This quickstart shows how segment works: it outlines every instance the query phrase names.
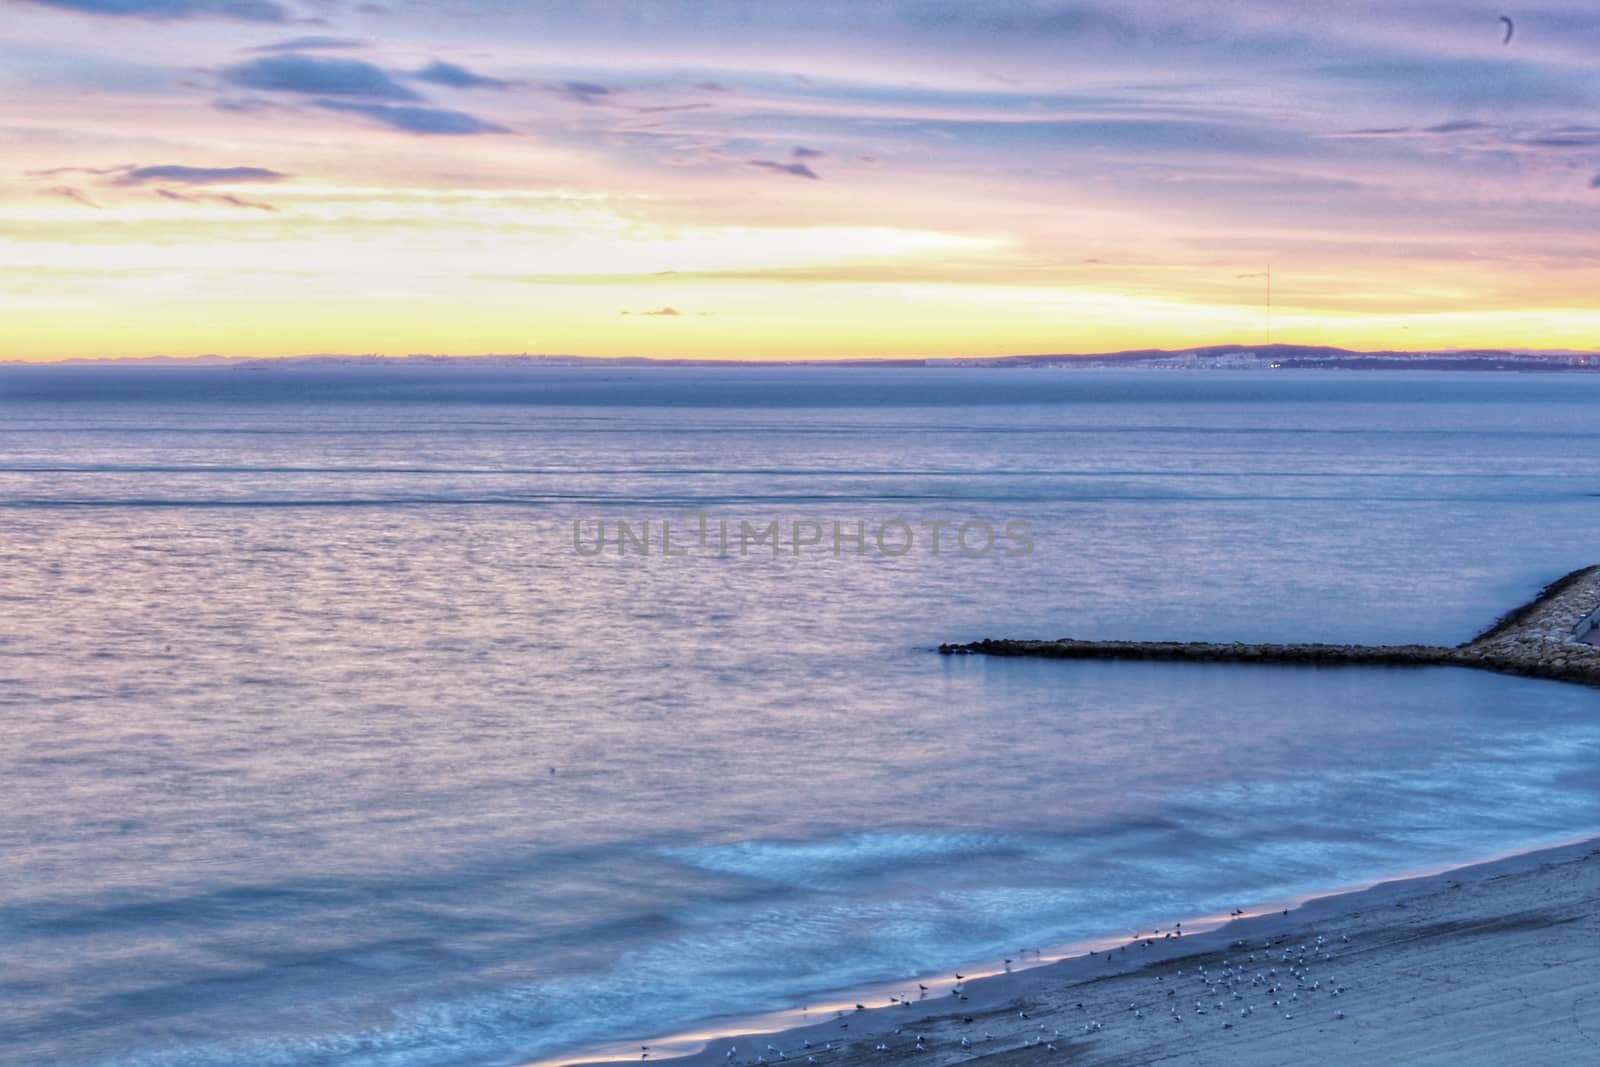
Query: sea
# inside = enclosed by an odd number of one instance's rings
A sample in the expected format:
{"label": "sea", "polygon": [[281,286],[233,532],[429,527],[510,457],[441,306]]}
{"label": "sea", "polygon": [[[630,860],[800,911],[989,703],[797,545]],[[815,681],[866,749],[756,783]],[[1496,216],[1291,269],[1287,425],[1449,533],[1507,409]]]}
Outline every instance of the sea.
{"label": "sea", "polygon": [[1456,669],[1027,661],[938,654],[939,644],[995,637],[1460,643],[1600,551],[1600,378],[1565,374],[913,368],[313,364],[0,367],[0,1063],[33,1067],[443,1067],[537,1063],[812,1005],[969,966],[1600,833],[1600,693],[1580,687]]}

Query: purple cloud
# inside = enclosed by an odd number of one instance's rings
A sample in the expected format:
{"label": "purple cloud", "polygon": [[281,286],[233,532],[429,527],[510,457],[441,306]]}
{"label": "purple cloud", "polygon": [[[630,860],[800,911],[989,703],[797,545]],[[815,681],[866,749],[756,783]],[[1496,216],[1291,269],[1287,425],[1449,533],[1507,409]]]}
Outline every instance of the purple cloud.
{"label": "purple cloud", "polygon": [[347,96],[397,100],[420,100],[418,94],[396,82],[381,68],[363,61],[347,59],[325,59],[291,53],[266,57],[222,69],[220,75],[225,82],[236,87],[261,91],[278,91],[321,96]]}
{"label": "purple cloud", "polygon": [[113,184],[126,186],[157,182],[190,185],[229,184],[251,182],[275,182],[285,179],[287,175],[270,169],[255,167],[202,168],[179,165],[159,165],[155,166],[125,168]]}

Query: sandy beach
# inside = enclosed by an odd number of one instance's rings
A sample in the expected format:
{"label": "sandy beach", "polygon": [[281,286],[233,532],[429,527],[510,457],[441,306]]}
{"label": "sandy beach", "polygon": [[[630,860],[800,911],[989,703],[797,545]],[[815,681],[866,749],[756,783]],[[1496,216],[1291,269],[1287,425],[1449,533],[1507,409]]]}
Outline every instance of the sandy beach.
{"label": "sandy beach", "polygon": [[1176,928],[1163,929],[1089,955],[986,977],[909,985],[910,1004],[882,997],[869,1005],[826,1011],[826,1020],[770,1034],[749,1033],[711,1040],[698,1054],[671,1061],[684,1067],[796,1063],[819,1067],[909,1062],[937,1065],[969,1062],[1116,1064],[1280,1064],[1311,1057],[1332,1064],[1539,1064],[1600,1062],[1600,838],[1423,877],[1387,882],[1359,891],[1318,898],[1288,910],[1234,918],[1204,933],[1175,937]]}

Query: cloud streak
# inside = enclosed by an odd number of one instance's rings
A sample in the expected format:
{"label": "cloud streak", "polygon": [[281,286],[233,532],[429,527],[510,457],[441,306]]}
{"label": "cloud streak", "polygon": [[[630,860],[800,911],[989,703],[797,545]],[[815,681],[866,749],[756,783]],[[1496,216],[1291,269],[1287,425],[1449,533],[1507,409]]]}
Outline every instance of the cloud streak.
{"label": "cloud streak", "polygon": [[504,90],[512,88],[516,83],[511,81],[480,75],[460,66],[442,61],[436,60],[411,76],[417,80],[456,89],[485,89]]}
{"label": "cloud streak", "polygon": [[28,0],[36,5],[100,16],[147,19],[159,21],[204,18],[217,18],[269,23],[288,23],[291,17],[288,9],[272,0]]}
{"label": "cloud streak", "polygon": [[272,212],[276,212],[278,208],[266,202],[246,199],[230,194],[196,193],[182,192],[166,189],[155,190],[157,196],[171,201],[201,203],[220,203],[235,207]]}
{"label": "cloud streak", "polygon": [[814,180],[821,180],[820,176],[807,165],[802,163],[784,163],[768,160],[753,159],[746,162],[748,166],[762,169],[775,173],[796,177]]}
{"label": "cloud streak", "polygon": [[344,50],[367,48],[369,42],[359,38],[324,36],[302,36],[270,44],[243,49],[244,53],[265,54],[322,50]]}
{"label": "cloud streak", "polygon": [[360,103],[331,99],[317,99],[313,106],[329,111],[363,116],[383,126],[413,134],[454,136],[511,133],[509,129],[483,120],[464,112],[439,108]]}

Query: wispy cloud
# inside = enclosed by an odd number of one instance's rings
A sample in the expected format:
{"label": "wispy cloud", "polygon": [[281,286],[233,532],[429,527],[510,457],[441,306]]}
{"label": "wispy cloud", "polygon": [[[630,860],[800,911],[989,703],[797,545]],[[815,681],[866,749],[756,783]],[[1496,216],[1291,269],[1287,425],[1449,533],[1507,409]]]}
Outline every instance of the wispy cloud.
{"label": "wispy cloud", "polygon": [[329,99],[317,99],[314,106],[330,111],[361,115],[390,128],[421,135],[465,135],[510,133],[507,128],[483,120],[464,112],[438,108],[361,103]]}
{"label": "wispy cloud", "polygon": [[68,199],[87,207],[98,209],[102,209],[101,205],[96,202],[81,190],[67,186],[54,186],[42,191],[48,195],[54,195]]}
{"label": "wispy cloud", "polygon": [[572,101],[588,105],[598,105],[605,102],[612,93],[611,89],[601,84],[579,81],[566,81],[555,87],[556,92]]}
{"label": "wispy cloud", "polygon": [[416,72],[411,76],[418,80],[452,88],[465,89],[489,89],[504,90],[515,86],[515,82],[477,74],[461,66],[436,60],[428,66]]}
{"label": "wispy cloud", "polygon": [[292,18],[288,9],[272,0],[28,0],[38,5],[102,16],[142,18],[153,20],[172,20],[211,17],[271,23],[286,23]]}
{"label": "wispy cloud", "polygon": [[386,71],[373,64],[353,59],[329,59],[290,53],[265,57],[225,68],[218,73],[223,81],[236,87],[261,91],[275,91],[318,96],[340,96],[409,101],[422,99],[416,93],[397,82]]}
{"label": "wispy cloud", "polygon": [[277,110],[293,110],[289,106],[264,97],[220,97],[213,100],[211,106],[220,111],[235,113],[251,114]]}
{"label": "wispy cloud", "polygon": [[24,176],[30,178],[41,178],[52,177],[67,174],[81,174],[99,176],[122,174],[134,168],[131,164],[97,168],[93,167],[65,166],[25,171]]}
{"label": "wispy cloud", "polygon": [[624,310],[620,314],[625,315],[637,314],[640,317],[679,317],[682,313],[675,308],[670,306],[666,306],[655,310],[638,312],[636,313]]}
{"label": "wispy cloud", "polygon": [[326,36],[302,36],[270,44],[243,49],[247,53],[269,53],[296,52],[320,50],[345,50],[366,48],[369,44],[366,40],[358,38]]}
{"label": "wispy cloud", "polygon": [[820,176],[804,163],[783,163],[767,160],[748,160],[747,165],[753,167],[764,169],[774,172],[807,179],[820,180]]}
{"label": "wispy cloud", "polygon": [[1540,147],[1561,148],[1587,148],[1600,147],[1600,126],[1572,124],[1547,128],[1519,135],[1514,138],[1519,143]]}
{"label": "wispy cloud", "polygon": [[222,203],[230,206],[272,212],[276,212],[278,208],[266,202],[246,199],[230,194],[199,193],[179,192],[167,189],[156,189],[156,195],[167,200],[185,202],[208,203]]}

